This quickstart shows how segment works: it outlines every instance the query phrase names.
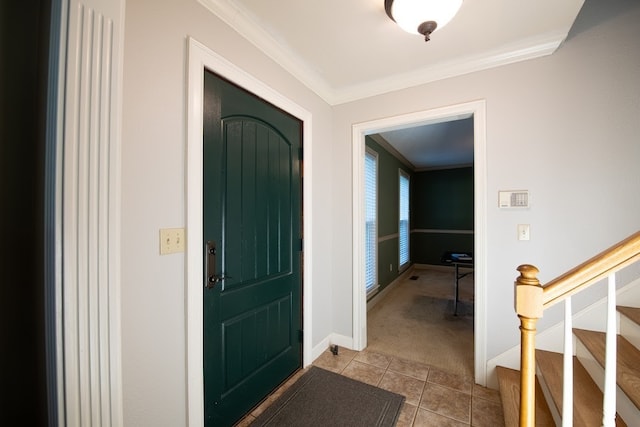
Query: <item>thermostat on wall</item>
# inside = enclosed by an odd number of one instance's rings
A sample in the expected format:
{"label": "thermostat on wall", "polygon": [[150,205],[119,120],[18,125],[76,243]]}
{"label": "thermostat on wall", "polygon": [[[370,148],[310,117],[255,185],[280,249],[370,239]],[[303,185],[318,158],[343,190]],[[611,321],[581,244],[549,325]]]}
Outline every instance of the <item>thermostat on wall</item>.
{"label": "thermostat on wall", "polygon": [[499,208],[529,208],[529,194],[528,190],[517,190],[515,191],[499,191]]}

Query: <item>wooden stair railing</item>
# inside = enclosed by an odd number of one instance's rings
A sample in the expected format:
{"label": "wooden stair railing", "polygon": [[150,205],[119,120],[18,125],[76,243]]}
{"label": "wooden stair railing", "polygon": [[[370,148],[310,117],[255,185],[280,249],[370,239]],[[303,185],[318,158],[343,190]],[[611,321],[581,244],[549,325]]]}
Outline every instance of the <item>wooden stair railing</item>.
{"label": "wooden stair railing", "polygon": [[535,392],[536,388],[535,339],[537,321],[542,317],[544,310],[556,304],[585,289],[595,283],[640,260],[640,230],[632,235],[555,279],[543,286],[536,277],[539,271],[535,266],[525,264],[518,267],[520,275],[515,282],[515,310],[520,320],[521,340],[520,401],[520,427],[535,427]]}

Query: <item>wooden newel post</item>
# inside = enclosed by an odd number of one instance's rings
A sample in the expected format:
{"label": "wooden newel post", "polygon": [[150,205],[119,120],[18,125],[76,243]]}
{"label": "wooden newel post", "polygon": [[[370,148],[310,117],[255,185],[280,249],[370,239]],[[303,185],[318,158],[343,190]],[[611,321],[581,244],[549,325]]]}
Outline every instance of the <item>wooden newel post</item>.
{"label": "wooden newel post", "polygon": [[516,269],[521,273],[515,282],[515,309],[521,323],[521,365],[520,370],[521,374],[520,383],[520,427],[535,427],[535,373],[536,369],[535,362],[535,344],[536,322],[542,317],[543,307],[542,297],[543,289],[537,277],[538,269],[531,265],[521,265]]}

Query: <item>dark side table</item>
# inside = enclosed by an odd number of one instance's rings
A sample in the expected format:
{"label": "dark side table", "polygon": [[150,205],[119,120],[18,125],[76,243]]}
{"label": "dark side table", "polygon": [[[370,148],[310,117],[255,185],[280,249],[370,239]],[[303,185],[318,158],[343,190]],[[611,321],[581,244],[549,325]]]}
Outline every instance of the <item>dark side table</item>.
{"label": "dark side table", "polygon": [[[455,270],[454,282],[455,288],[455,295],[453,305],[454,316],[457,316],[457,309],[459,298],[459,280],[473,272],[474,263],[473,260],[473,254],[469,252],[447,251],[441,256],[441,262],[446,265],[452,265]],[[460,273],[459,268],[461,266],[467,268],[471,268],[472,270],[468,272]]]}

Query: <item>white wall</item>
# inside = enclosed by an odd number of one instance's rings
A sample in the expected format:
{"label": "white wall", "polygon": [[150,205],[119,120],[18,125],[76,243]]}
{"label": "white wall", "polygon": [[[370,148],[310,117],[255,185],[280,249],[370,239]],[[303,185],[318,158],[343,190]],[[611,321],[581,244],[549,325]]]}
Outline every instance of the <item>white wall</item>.
{"label": "white wall", "polygon": [[[351,337],[351,311],[351,126],[355,123],[479,99],[487,100],[487,158],[489,199],[488,220],[488,357],[493,357],[516,343],[517,325],[512,306],[512,284],[518,263],[534,263],[542,268],[541,278],[546,281],[639,228],[640,136],[640,8],[634,1],[587,2],[570,39],[552,56],[393,93],[332,108],[193,0],[126,0],[122,169],[122,346],[124,413],[125,426],[178,426],[186,424],[186,382],[185,261],[183,255],[158,255],[158,229],[185,226],[186,72],[186,38],[190,35],[313,113],[313,149],[304,156],[313,158],[313,191],[304,198],[313,198],[313,346],[333,333]],[[533,207],[526,212],[507,212],[496,209],[498,189],[530,189]],[[519,242],[515,239],[517,223],[531,223],[531,242]],[[620,4],[633,6],[624,14],[619,13]]]}
{"label": "white wall", "polygon": [[[335,236],[350,236],[352,188],[337,184],[350,181],[351,147],[351,128],[353,124],[480,99],[486,99],[487,137],[488,251],[487,256],[488,320],[487,353],[488,359],[517,344],[518,324],[513,308],[513,284],[518,264],[531,263],[541,268],[540,279],[546,282],[632,233],[640,229],[640,42],[640,3],[628,1],[601,2],[587,1],[565,43],[551,56],[434,83],[334,107],[334,206],[333,213]],[[346,334],[351,329],[350,244],[334,245],[334,332]],[[507,211],[497,209],[497,192],[504,189],[528,189],[531,193],[531,208],[524,211]],[[520,223],[531,224],[531,241],[516,241],[516,226]],[[539,325],[542,330],[559,316],[552,310]]]}
{"label": "white wall", "polygon": [[313,345],[317,345],[331,333],[331,257],[332,235],[326,231],[331,229],[331,169],[327,166],[331,160],[331,108],[272,61],[235,33],[194,0],[126,0],[122,162],[122,345],[124,421],[127,426],[180,426],[186,424],[186,365],[185,254],[159,256],[158,233],[160,228],[185,226],[186,182],[186,76],[187,36],[191,36],[264,82],[313,114],[313,148],[304,157],[313,159],[313,192],[305,197],[313,197],[313,324]]}

